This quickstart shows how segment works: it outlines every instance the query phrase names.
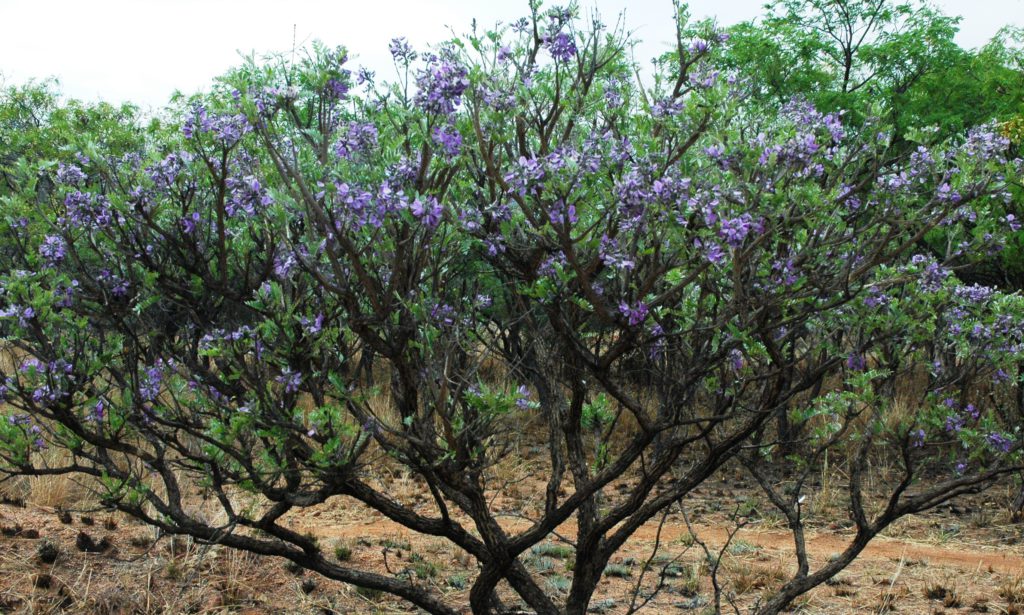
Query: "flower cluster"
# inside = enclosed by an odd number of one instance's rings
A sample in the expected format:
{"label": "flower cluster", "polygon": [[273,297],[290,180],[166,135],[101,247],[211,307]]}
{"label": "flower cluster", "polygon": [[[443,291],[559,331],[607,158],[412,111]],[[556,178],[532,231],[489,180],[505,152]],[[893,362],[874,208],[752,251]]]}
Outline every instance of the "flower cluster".
{"label": "flower cluster", "polygon": [[416,74],[416,83],[418,90],[415,97],[416,104],[427,113],[442,115],[451,115],[461,104],[461,96],[470,85],[468,70],[449,54],[444,53],[440,56],[431,54],[426,57],[426,66]]}
{"label": "flower cluster", "polygon": [[235,146],[252,128],[244,114],[210,114],[204,106],[198,104],[193,107],[191,115],[187,118],[182,127],[182,132],[186,139],[191,139],[203,134],[210,134],[225,148],[229,149]]}

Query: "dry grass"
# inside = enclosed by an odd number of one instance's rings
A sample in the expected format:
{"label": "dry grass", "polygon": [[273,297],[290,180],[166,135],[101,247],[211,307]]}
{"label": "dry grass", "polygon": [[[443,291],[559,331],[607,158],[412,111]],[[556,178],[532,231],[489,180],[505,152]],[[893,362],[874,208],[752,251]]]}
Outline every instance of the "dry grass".
{"label": "dry grass", "polygon": [[1005,580],[1000,586],[998,590],[998,596],[1004,600],[1010,605],[1024,605],[1024,577],[1018,576],[1013,578]]}
{"label": "dry grass", "polygon": [[[67,474],[31,477],[10,477],[0,483],[0,498],[6,501],[22,502],[46,508],[73,509],[94,506],[96,502],[91,496],[87,478]],[[43,467],[59,467],[69,461],[70,457],[68,451],[50,449],[41,453],[40,457]]]}
{"label": "dry grass", "polygon": [[790,577],[782,561],[766,565],[751,562],[730,557],[724,564],[726,576],[734,592],[739,596],[743,596],[755,590],[771,590],[779,587]]}

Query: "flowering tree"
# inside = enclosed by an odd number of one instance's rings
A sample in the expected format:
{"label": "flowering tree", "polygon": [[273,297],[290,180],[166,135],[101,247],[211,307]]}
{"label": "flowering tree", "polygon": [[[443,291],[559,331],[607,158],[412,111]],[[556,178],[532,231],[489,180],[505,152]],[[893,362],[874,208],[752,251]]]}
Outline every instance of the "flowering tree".
{"label": "flowering tree", "polygon": [[[534,8],[529,18],[419,54],[400,38],[390,44],[401,79],[379,86],[369,72],[349,73],[344,50],[317,46],[299,63],[248,64],[227,76],[217,90],[182,109],[180,134],[114,157],[98,145],[63,160],[54,172],[61,189],[48,200],[27,194],[6,199],[1,325],[11,353],[2,391],[7,404],[0,434],[3,471],[11,475],[80,474],[94,477],[105,503],[167,531],[287,560],[331,578],[400,596],[430,613],[460,613],[428,585],[330,560],[314,538],[288,528],[287,513],[338,498],[358,502],[417,533],[443,538],[480,563],[468,600],[473,613],[501,613],[511,593],[538,613],[584,614],[610,559],[640,527],[661,517],[732,460],[745,464],[790,523],[798,567],[757,609],[773,614],[847,565],[876,534],[900,517],[986,487],[1020,467],[1015,418],[1000,412],[1021,339],[1019,297],[959,283],[947,263],[965,251],[989,249],[1013,221],[1003,209],[1006,180],[1021,164],[1006,158],[1006,140],[984,126],[953,143],[922,143],[911,155],[896,155],[887,127],[869,121],[855,130],[797,100],[772,117],[747,113],[747,80],[715,68],[724,34],[678,15],[678,48],[657,61],[650,85],[639,83],[624,55],[628,38],[595,22],[582,30],[570,11]],[[857,534],[841,557],[812,572],[804,548],[800,490],[828,450],[849,458],[848,504]],[[550,466],[541,509],[519,530],[502,524],[491,497],[500,486],[493,467],[521,440],[524,418],[537,417]],[[524,555],[565,522],[575,522],[575,563],[568,592],[546,590],[524,563]],[[428,512],[374,485],[374,467],[399,463],[423,481],[432,496]],[[867,502],[863,474],[877,454],[895,455],[882,508]],[[951,238],[945,259],[916,254],[931,233]],[[199,485],[223,514],[223,523],[200,511],[190,486]],[[48,466],[43,448],[67,450],[67,461]],[[364,382],[371,356],[384,396]],[[774,437],[795,422],[802,427],[798,442]]]}

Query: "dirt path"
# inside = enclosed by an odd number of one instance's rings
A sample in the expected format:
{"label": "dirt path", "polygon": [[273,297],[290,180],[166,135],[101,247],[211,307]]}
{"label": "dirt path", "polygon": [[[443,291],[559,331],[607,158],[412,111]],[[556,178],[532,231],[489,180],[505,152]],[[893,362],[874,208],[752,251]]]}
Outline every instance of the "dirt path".
{"label": "dirt path", "polygon": [[[859,556],[859,561],[874,560],[915,562],[923,561],[932,566],[953,567],[965,572],[994,571],[1016,575],[1024,574],[1024,557],[1019,550],[971,547],[959,547],[954,544],[938,545],[887,538],[875,538]],[[401,525],[385,519],[375,521],[340,525],[303,524],[302,529],[325,538],[375,538],[399,536],[411,537],[412,533]],[[770,551],[791,552],[793,547],[791,534],[785,531],[744,528],[735,538]],[[837,533],[807,532],[808,553],[813,560],[823,560],[845,549],[851,538]],[[698,537],[711,547],[722,545],[727,538],[727,530],[722,527],[695,525],[694,529]],[[657,525],[652,523],[640,528],[627,545],[648,546],[656,539]],[[674,524],[663,527],[661,537],[662,541],[669,542],[688,534],[684,525]],[[575,526],[569,522],[557,528],[561,536],[574,536]],[[523,522],[509,522],[502,525],[509,531],[522,531],[529,526]]]}

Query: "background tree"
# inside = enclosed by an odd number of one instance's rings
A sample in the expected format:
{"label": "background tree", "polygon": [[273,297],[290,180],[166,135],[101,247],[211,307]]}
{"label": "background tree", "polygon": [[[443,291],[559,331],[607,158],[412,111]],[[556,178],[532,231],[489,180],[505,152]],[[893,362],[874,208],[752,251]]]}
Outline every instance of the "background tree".
{"label": "background tree", "polygon": [[992,120],[1005,121],[1021,113],[1024,100],[1018,32],[1011,28],[1003,29],[988,45],[976,50],[962,49],[954,40],[960,18],[947,16],[923,1],[901,2],[894,0],[778,0],[768,5],[766,15],[759,20],[742,23],[729,29],[730,43],[724,50],[724,63],[750,78],[753,99],[774,109],[797,97],[807,97],[822,111],[845,111],[845,121],[857,123],[883,112],[901,140],[913,128],[936,127],[943,139]]}

